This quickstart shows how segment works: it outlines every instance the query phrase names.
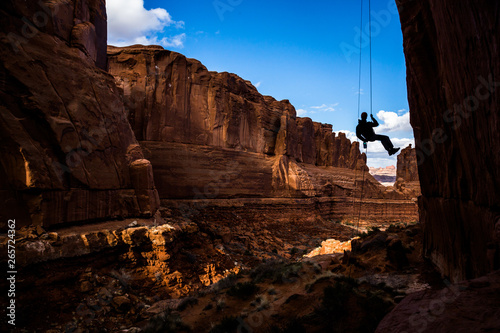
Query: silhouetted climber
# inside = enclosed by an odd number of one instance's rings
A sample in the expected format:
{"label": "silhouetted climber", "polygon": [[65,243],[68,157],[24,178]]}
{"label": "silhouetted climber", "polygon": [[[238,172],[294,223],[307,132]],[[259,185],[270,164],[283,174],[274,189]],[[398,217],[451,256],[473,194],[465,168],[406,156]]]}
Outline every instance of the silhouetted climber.
{"label": "silhouetted climber", "polygon": [[394,147],[389,137],[384,135],[379,135],[374,132],[373,127],[379,126],[378,121],[370,114],[372,121],[367,123],[367,113],[363,112],[356,128],[356,133],[357,137],[363,141],[364,143],[379,140],[387,151],[388,151],[389,155],[393,155],[398,152],[400,148],[394,148]]}

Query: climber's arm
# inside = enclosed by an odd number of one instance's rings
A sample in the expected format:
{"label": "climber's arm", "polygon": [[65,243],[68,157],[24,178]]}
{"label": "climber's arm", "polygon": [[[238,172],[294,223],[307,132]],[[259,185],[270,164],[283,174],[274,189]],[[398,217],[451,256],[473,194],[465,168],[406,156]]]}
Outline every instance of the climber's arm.
{"label": "climber's arm", "polygon": [[379,126],[379,123],[378,122],[373,115],[370,115],[373,125],[373,127],[375,127]]}

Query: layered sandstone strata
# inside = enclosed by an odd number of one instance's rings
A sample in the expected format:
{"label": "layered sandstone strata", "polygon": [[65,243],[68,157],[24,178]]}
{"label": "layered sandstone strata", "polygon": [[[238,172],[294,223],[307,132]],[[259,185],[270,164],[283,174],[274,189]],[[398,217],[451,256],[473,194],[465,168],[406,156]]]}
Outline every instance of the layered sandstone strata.
{"label": "layered sandstone strata", "polygon": [[410,145],[403,149],[397,157],[396,181],[394,185],[400,192],[410,197],[416,198],[421,194],[419,177],[418,172],[418,161],[416,153],[416,149]]}
{"label": "layered sandstone strata", "polygon": [[[346,168],[352,171],[348,177],[353,188],[357,172],[359,178],[366,167],[366,156],[360,153],[358,142],[351,143],[344,133],[332,133],[332,125],[317,123],[308,118],[297,118],[295,109],[287,100],[277,101],[273,97],[261,95],[253,85],[234,74],[210,72],[198,61],[160,47],[136,45],[124,48],[108,47],[110,73],[114,76],[123,98],[130,123],[154,167],[155,179],[162,198],[266,197],[295,197],[331,195],[345,180],[329,167]],[[374,189],[371,197],[384,197],[383,190],[372,177],[367,177],[365,181],[373,183],[365,187]],[[344,189],[340,192],[352,194],[354,189]]]}
{"label": "layered sandstone strata", "polygon": [[1,154],[0,173],[1,223],[17,216],[17,227],[33,223],[46,227],[56,224],[152,214],[157,208],[159,203],[154,185],[150,163],[143,159],[142,151],[129,124],[113,78],[103,70],[107,68],[106,43],[106,16],[104,0],[82,1],[41,1],[31,4],[21,1],[1,1],[0,44],[0,126]]}
{"label": "layered sandstone strata", "polygon": [[313,122],[308,118],[297,118],[295,110],[288,100],[278,101],[271,97],[261,95],[253,85],[234,74],[210,72],[197,60],[189,59],[178,53],[166,50],[158,46],[146,46],[136,45],[123,48],[109,46],[109,72],[115,76],[116,82],[122,93],[130,122],[139,140],[144,141],[172,142],[233,149],[273,156],[285,155],[297,161],[320,166],[334,166],[352,168],[364,166],[365,157],[359,151],[358,143],[352,143],[341,133],[337,136],[332,130],[332,126]]}
{"label": "layered sandstone strata", "polygon": [[420,220],[425,225],[424,251],[440,269],[442,273],[456,280],[475,277],[487,273],[490,269],[487,257],[487,244],[493,242],[493,223],[500,210],[500,123],[498,83],[500,77],[499,54],[499,22],[500,2],[486,0],[444,1],[430,0],[418,1],[402,0],[397,2],[402,26],[408,77],[407,77],[411,122],[415,132],[416,150],[422,193],[420,204]]}

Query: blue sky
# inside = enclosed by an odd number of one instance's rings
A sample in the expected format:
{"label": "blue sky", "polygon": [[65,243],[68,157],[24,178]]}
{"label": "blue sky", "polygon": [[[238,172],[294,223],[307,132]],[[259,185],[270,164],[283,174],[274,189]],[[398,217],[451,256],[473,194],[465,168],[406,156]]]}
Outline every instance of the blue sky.
{"label": "blue sky", "polygon": [[[223,0],[186,0],[180,1],[130,0],[107,0],[109,44],[120,46],[134,44],[157,44],[199,60],[210,70],[232,72],[253,83],[263,95],[270,95],[279,100],[288,98],[298,111],[298,115],[309,117],[315,121],[332,124],[335,132],[342,131],[352,137],[357,121],[359,46],[359,33],[363,31],[363,37],[368,36],[368,0],[364,0],[363,26],[360,30],[360,11],[361,1],[321,0],[309,4],[303,1]],[[405,147],[414,140],[409,121],[406,82],[406,73],[399,19],[394,0],[372,0],[373,113],[378,116],[381,126],[377,132],[389,135],[397,146]],[[369,49],[366,37],[362,44],[362,76],[361,111],[370,111],[369,96]],[[372,142],[369,146],[368,165],[377,167],[397,164],[395,156],[389,157],[380,144]]]}

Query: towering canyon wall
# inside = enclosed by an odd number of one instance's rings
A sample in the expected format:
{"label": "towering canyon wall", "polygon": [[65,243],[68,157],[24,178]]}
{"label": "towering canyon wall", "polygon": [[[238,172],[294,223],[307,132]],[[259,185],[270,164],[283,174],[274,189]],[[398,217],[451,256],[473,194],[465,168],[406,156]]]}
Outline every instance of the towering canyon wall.
{"label": "towering canyon wall", "polygon": [[33,224],[44,227],[153,214],[159,205],[158,186],[162,198],[174,199],[252,197],[288,197],[359,196],[360,189],[365,188],[365,198],[405,199],[396,193],[389,193],[368,174],[362,187],[361,170],[366,170],[366,156],[341,133],[333,133],[331,125],[316,123],[307,118],[297,118],[294,107],[288,102],[261,95],[253,85],[233,74],[210,72],[199,62],[158,47],[135,46],[123,48],[106,47],[106,17],[104,0],[55,1],[43,0],[33,4],[9,0],[1,2],[0,63],[0,153],[0,216],[3,223],[13,216],[21,216],[18,226]]}
{"label": "towering canyon wall", "polygon": [[403,32],[411,122],[415,132],[417,160],[422,192],[420,203],[420,218],[425,230],[425,253],[438,266],[442,273],[457,281],[485,274],[492,268],[487,257],[487,244],[493,242],[493,223],[500,210],[500,97],[499,32],[500,2],[485,0],[425,0],[421,1],[399,0],[398,4]]}
{"label": "towering canyon wall", "polygon": [[[322,196],[332,192],[334,185],[340,179],[334,180],[336,171],[328,168],[346,168],[357,171],[366,168],[366,156],[360,153],[358,143],[351,143],[343,133],[332,133],[332,125],[317,123],[308,118],[297,118],[295,109],[287,100],[277,101],[273,97],[261,95],[253,85],[234,74],[210,72],[198,61],[160,47],[136,45],[124,48],[108,47],[109,69],[122,93],[129,120],[148,157],[153,163],[156,181],[162,198],[188,198],[199,197],[199,192],[211,187],[210,195],[225,197]],[[323,168],[323,176],[330,175],[330,179],[313,176],[304,165],[312,165]],[[375,195],[382,196],[383,189],[377,189]],[[354,185],[354,171],[350,179]],[[370,182],[377,183],[373,178],[368,178]]]}
{"label": "towering canyon wall", "polygon": [[261,95],[251,83],[234,74],[211,72],[197,60],[189,59],[178,53],[166,50],[159,46],[148,46],[137,45],[123,48],[108,47],[110,73],[115,76],[118,87],[121,88],[131,125],[139,141],[150,141],[171,142],[228,148],[270,155],[286,155],[300,162],[322,166],[333,166],[355,168],[356,161],[363,162],[367,159],[359,151],[357,143],[352,144],[341,132],[338,137],[332,131],[332,125],[316,123],[307,118],[297,118],[295,109],[288,100],[278,101],[271,97]]}
{"label": "towering canyon wall", "polygon": [[46,227],[57,224],[153,214],[159,204],[153,180],[151,165],[143,156],[142,151],[128,122],[123,105],[112,77],[103,70],[107,68],[106,41],[106,16],[104,0],[72,1],[45,1],[31,2],[5,0],[0,3],[0,109],[0,179],[1,224],[18,215],[17,227],[32,223]]}

